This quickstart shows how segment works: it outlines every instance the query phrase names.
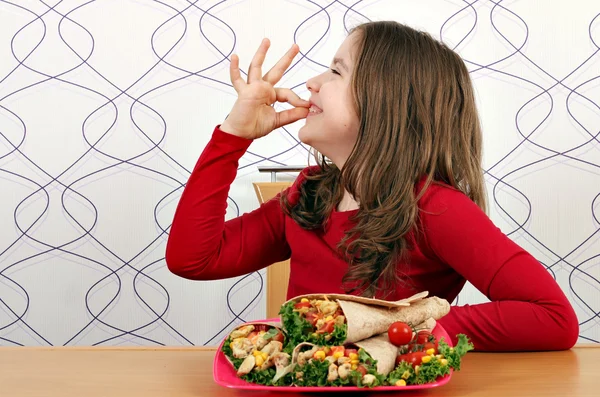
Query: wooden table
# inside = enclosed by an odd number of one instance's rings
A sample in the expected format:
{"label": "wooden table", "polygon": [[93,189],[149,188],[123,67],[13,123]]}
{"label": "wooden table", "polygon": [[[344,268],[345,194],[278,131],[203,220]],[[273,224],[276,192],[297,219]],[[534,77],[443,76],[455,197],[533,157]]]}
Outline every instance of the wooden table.
{"label": "wooden table", "polygon": [[[37,397],[52,396],[68,397],[105,396],[151,397],[158,396],[239,396],[252,397],[273,396],[277,394],[231,390],[215,384],[212,378],[212,361],[215,353],[214,349],[192,348],[94,348],[69,347],[60,348],[7,347],[0,349],[0,396],[14,397],[27,396]],[[464,396],[512,397],[523,396],[595,396],[600,396],[600,347],[578,347],[572,350],[561,352],[505,354],[470,353],[464,358],[462,371],[455,373],[448,385],[422,392],[374,393],[365,393],[360,396],[437,396],[441,397]],[[292,397],[302,394],[285,394]]]}

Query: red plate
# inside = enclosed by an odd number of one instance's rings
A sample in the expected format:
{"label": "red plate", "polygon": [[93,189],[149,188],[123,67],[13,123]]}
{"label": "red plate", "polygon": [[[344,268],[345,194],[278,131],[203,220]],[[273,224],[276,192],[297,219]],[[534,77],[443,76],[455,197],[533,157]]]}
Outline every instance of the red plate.
{"label": "red plate", "polygon": [[[310,392],[341,392],[360,391],[364,392],[391,391],[403,391],[434,388],[441,386],[449,382],[452,375],[452,370],[450,374],[440,378],[434,382],[422,385],[394,386],[379,386],[370,389],[346,386],[342,387],[309,387],[287,386],[267,386],[249,383],[238,377],[235,370],[223,353],[221,349],[226,337],[219,346],[214,359],[213,370],[213,377],[216,383],[222,386],[237,389],[261,391],[295,392],[295,393]],[[437,324],[432,333],[438,339],[443,338],[451,346],[452,346],[450,337],[441,325]],[[254,322],[280,322],[280,318],[271,319],[256,321]]]}

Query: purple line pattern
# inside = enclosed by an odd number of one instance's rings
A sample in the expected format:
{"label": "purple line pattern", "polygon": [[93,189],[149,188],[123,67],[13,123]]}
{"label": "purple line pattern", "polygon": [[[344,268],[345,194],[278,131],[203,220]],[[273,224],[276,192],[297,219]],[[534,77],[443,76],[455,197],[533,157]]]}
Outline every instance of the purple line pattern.
{"label": "purple line pattern", "polygon": [[[351,26],[367,20],[395,19],[427,30],[458,51],[467,63],[476,87],[485,135],[485,168],[493,220],[509,236],[533,254],[557,280],[577,310],[581,327],[580,342],[600,342],[600,5],[594,0],[580,1],[576,7],[539,5],[535,10],[529,2],[493,0],[371,1],[348,0],[114,1],[106,0],[0,1],[0,192],[0,346],[40,345],[215,345],[235,324],[264,316],[264,271],[216,282],[190,282],[176,278],[166,270],[164,251],[175,206],[190,173],[215,124],[222,122],[236,97],[228,77],[229,58],[235,50],[245,66],[262,36],[273,39],[273,59],[295,41],[302,50],[280,83],[307,98],[306,79],[326,69],[334,52]],[[269,177],[257,174],[257,165],[305,165],[309,150],[297,140],[297,122],[254,143],[241,162],[238,176],[230,191],[228,217],[235,217],[258,206],[250,182]],[[469,285],[454,304],[483,302],[486,298]],[[566,37],[565,42],[547,39]]]}

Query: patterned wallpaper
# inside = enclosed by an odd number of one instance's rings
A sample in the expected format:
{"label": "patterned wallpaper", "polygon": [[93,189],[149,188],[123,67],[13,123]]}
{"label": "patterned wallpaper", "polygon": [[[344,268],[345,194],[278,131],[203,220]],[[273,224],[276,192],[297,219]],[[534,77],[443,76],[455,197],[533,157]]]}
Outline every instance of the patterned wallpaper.
{"label": "patterned wallpaper", "polygon": [[[581,325],[580,342],[600,341],[600,3],[595,0],[557,1],[359,0],[258,0],[232,1],[138,0],[0,1],[0,281],[0,345],[216,345],[229,329],[241,321],[265,318],[265,271],[223,281],[195,282],[179,279],[166,270],[164,250],[175,206],[192,168],[216,124],[221,123],[236,98],[228,76],[229,56],[236,51],[245,70],[262,36],[273,40],[266,67],[270,67],[294,41],[302,50],[280,83],[307,99],[306,79],[324,70],[350,27],[367,20],[393,19],[430,32],[460,52],[472,73],[484,127],[486,176],[493,221],[514,240],[535,255],[556,278],[576,308]],[[251,182],[269,180],[269,175],[257,173],[258,165],[306,165],[309,151],[296,139],[300,121],[253,143],[241,162],[238,176],[230,191],[228,218],[258,207]],[[468,285],[455,304],[485,302],[483,295]]]}

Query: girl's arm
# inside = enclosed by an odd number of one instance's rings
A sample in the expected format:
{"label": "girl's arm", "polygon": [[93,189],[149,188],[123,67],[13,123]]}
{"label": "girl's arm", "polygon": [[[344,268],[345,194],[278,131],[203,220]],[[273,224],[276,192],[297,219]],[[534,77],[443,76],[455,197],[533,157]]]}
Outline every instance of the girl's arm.
{"label": "girl's arm", "polygon": [[546,269],[531,255],[500,231],[477,205],[462,193],[449,188],[433,185],[422,200],[421,217],[426,239],[430,248],[440,261],[448,264],[490,299],[490,303],[452,307],[450,313],[439,321],[452,337],[462,332],[471,338],[478,351],[529,351],[569,349],[577,342],[579,327],[575,312],[562,290]]}
{"label": "girl's arm", "polygon": [[224,279],[249,273],[265,267],[273,263],[289,258],[290,250],[285,237],[285,224],[284,215],[278,200],[279,196],[262,205],[259,209],[225,222],[228,192],[237,172],[238,162],[252,141],[221,131],[217,125],[211,139],[201,155],[189,179],[178,204],[170,231],[166,251],[166,261],[170,271],[186,279],[205,280]]}

